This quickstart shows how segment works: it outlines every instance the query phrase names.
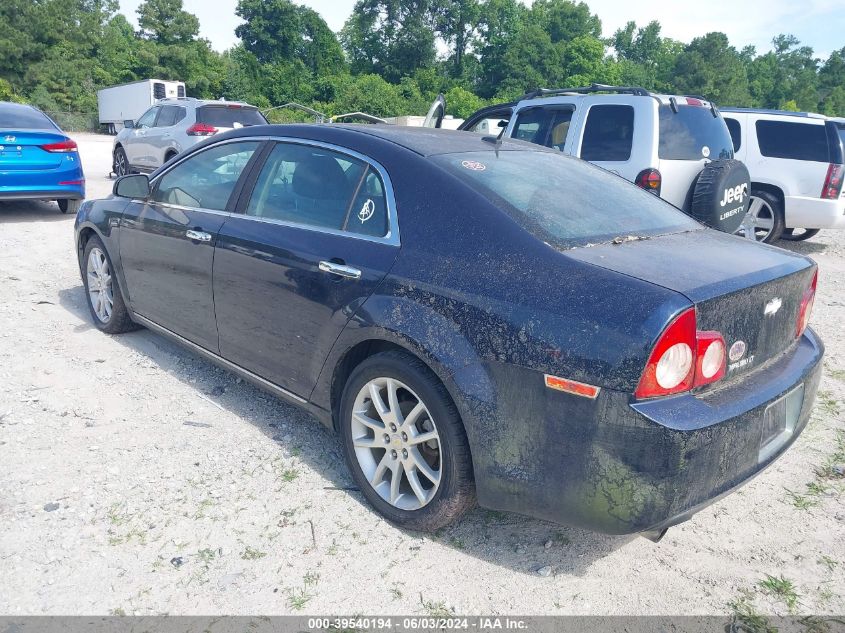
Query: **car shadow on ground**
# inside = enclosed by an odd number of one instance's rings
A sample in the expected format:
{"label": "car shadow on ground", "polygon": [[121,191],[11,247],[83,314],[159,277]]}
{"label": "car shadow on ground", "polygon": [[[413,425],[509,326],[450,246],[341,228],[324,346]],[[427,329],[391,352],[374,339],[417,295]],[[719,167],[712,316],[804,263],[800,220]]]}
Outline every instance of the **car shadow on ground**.
{"label": "car shadow on ground", "polygon": [[[163,370],[221,408],[249,422],[280,446],[297,453],[306,464],[326,478],[325,490],[351,496],[370,512],[374,512],[354,485],[346,467],[337,436],[311,415],[245,382],[239,382],[236,376],[162,336],[145,329],[117,336],[114,340],[147,358]],[[634,536],[610,536],[508,513],[490,511],[476,507],[457,524],[428,535],[405,531],[409,536],[430,538],[442,544],[517,573],[534,574],[546,567],[556,575],[582,576],[593,563],[638,537]],[[94,329],[81,285],[59,291],[60,306],[84,321],[75,328],[76,333]],[[642,547],[654,547],[645,540],[641,539]],[[268,406],[255,406],[265,401]]]}
{"label": "car shadow on ground", "polygon": [[811,237],[810,240],[804,241],[797,241],[779,240],[776,244],[776,246],[797,254],[810,256],[814,254],[822,253],[827,250],[827,245],[819,242],[814,242]]}
{"label": "car shadow on ground", "polygon": [[74,221],[76,215],[72,213],[61,214],[56,201],[42,201],[23,200],[19,201],[0,201],[0,224],[13,223]]}

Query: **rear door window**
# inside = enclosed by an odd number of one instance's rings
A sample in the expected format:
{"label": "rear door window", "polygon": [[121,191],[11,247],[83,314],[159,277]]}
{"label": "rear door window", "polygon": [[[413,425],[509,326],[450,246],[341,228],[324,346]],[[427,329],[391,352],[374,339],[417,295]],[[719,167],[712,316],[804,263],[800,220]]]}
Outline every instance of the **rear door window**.
{"label": "rear door window", "polygon": [[511,137],[562,151],[565,145],[574,111],[573,106],[559,106],[555,107],[535,107],[522,110],[519,114]]}
{"label": "rear door window", "polygon": [[198,109],[197,116],[197,122],[209,124],[217,128],[232,128],[266,124],[266,120],[262,114],[256,109],[237,106],[203,106]]}
{"label": "rear door window", "polygon": [[384,186],[377,172],[366,163],[355,158],[323,148],[291,143],[278,143],[268,157],[255,185],[246,210],[246,215],[302,225],[377,237],[384,237],[388,231],[387,205]]}
{"label": "rear door window", "polygon": [[592,162],[625,162],[630,160],[633,142],[634,118],[634,107],[627,105],[597,105],[590,108],[587,116],[582,143],[580,157],[584,160]]}
{"label": "rear door window", "polygon": [[150,199],[155,202],[192,208],[222,211],[227,208],[228,202],[243,171],[259,145],[257,141],[226,143],[209,148],[193,155],[166,172],[158,180]]}
{"label": "rear door window", "polygon": [[741,126],[738,120],[726,117],[724,119],[730,133],[734,150],[736,153],[741,147]]}
{"label": "rear door window", "polygon": [[756,127],[759,147],[762,155],[766,157],[810,161],[823,162],[829,162],[829,150],[826,130],[823,124],[804,123],[763,120],[757,120]]}
{"label": "rear door window", "polygon": [[177,106],[163,106],[156,121],[156,127],[171,127],[180,121],[185,118],[186,113],[185,108]]}
{"label": "rear door window", "polygon": [[734,158],[733,142],[730,133],[724,119],[719,115],[715,116],[709,107],[702,106],[678,105],[675,112],[669,105],[661,105],[659,109],[659,159],[664,160],[687,160],[696,161],[704,159],[716,160]]}

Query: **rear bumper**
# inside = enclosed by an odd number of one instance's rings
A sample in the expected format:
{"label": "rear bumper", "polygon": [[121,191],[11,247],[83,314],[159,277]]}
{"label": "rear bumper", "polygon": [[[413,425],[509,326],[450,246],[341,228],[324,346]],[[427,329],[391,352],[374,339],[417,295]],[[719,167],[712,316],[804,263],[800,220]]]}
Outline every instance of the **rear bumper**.
{"label": "rear bumper", "polygon": [[817,198],[786,196],[785,201],[785,223],[787,228],[840,229],[845,229],[845,198],[841,197],[836,200],[828,200]]}
{"label": "rear bumper", "polygon": [[61,199],[76,200],[80,200],[85,198],[85,190],[84,186],[64,186],[66,187],[47,189],[9,190],[8,188],[0,187],[0,201],[7,200],[57,200]]}
{"label": "rear bumper", "polygon": [[[530,392],[519,400],[524,414],[514,419],[515,409],[498,415],[498,427],[484,443],[472,447],[479,501],[483,507],[516,512],[611,534],[626,534],[662,529],[685,520],[755,476],[787,450],[807,424],[820,378],[824,346],[810,329],[787,353],[755,372],[714,391],[632,403],[628,394],[603,390],[595,401],[527,386],[514,375],[508,377]],[[804,392],[790,433],[763,447],[763,425],[766,408],[800,385]],[[516,393],[512,385],[502,393]],[[532,384],[542,384],[542,380],[531,379]]]}

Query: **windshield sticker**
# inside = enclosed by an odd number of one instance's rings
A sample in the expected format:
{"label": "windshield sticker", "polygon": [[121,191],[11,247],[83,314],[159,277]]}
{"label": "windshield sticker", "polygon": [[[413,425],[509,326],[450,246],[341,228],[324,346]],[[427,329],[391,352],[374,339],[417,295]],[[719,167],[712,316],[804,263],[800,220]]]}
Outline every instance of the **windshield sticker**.
{"label": "windshield sticker", "polygon": [[702,150],[702,154],[705,158],[709,158],[711,151],[709,147],[707,146],[703,146]]}
{"label": "windshield sticker", "polygon": [[474,171],[482,171],[486,170],[486,166],[482,163],[476,161],[468,160],[464,160],[461,165],[466,169]]}
{"label": "windshield sticker", "polygon": [[358,217],[362,224],[364,223],[373,217],[375,210],[375,202],[371,199],[367,199],[358,214]]}

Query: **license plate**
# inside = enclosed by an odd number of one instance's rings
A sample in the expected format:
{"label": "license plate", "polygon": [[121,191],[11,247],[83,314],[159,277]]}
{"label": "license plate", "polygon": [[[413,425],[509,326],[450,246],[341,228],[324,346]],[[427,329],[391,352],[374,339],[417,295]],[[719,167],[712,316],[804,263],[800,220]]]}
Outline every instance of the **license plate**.
{"label": "license plate", "polygon": [[793,435],[799,419],[804,399],[804,385],[801,384],[788,393],[769,405],[764,411],[759,458],[759,462],[765,461],[778,451],[789,439]]}

